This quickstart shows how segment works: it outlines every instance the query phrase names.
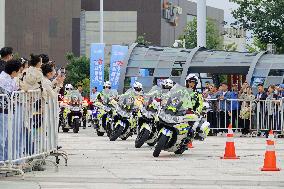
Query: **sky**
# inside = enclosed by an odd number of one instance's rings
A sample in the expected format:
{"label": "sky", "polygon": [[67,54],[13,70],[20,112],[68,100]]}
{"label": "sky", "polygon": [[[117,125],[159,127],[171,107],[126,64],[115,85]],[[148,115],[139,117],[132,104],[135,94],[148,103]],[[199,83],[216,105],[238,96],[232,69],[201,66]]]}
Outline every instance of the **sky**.
{"label": "sky", "polygon": [[[207,6],[209,6],[219,8],[224,10],[224,17],[225,21],[229,23],[229,24],[235,21],[234,20],[234,19],[231,13],[231,11],[237,8],[239,6],[233,3],[229,2],[229,0],[207,0]],[[188,0],[190,1],[197,2],[197,0]]]}

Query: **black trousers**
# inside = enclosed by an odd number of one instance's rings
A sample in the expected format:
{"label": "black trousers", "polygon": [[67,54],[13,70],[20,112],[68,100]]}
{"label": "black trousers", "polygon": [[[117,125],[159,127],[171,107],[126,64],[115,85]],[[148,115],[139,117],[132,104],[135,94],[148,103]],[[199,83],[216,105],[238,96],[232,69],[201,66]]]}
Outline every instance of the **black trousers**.
{"label": "black trousers", "polygon": [[227,128],[230,123],[230,117],[228,113],[229,112],[220,111],[219,116],[220,123],[220,127],[219,132],[227,132]]}
{"label": "black trousers", "polygon": [[250,133],[250,126],[251,120],[249,119],[239,119],[239,125],[241,129],[242,127],[242,134],[246,134]]}
{"label": "black trousers", "polygon": [[217,133],[218,123],[218,117],[217,112],[211,111],[207,113],[207,120],[210,124],[210,128],[212,128],[211,132],[213,133]]}

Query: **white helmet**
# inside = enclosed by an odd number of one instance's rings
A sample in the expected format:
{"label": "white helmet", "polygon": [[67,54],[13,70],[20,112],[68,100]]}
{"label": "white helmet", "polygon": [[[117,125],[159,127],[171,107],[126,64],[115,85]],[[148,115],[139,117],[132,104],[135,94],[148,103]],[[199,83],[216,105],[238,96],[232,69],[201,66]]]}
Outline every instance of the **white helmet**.
{"label": "white helmet", "polygon": [[104,81],[104,88],[109,87],[107,88],[111,88],[111,82],[110,81],[106,81],[105,83]]}
{"label": "white helmet", "polygon": [[66,84],[65,86],[65,90],[70,91],[68,90],[73,90],[73,88],[72,84]]}
{"label": "white helmet", "polygon": [[170,79],[165,79],[164,81],[163,79],[162,87],[165,89],[170,89],[174,86],[174,82]]}
{"label": "white helmet", "polygon": [[142,91],[143,87],[143,85],[139,82],[135,81],[137,82],[134,82],[133,86],[132,86],[134,90],[138,92]]}
{"label": "white helmet", "polygon": [[186,78],[185,82],[185,86],[188,87],[187,84],[189,82],[194,82],[195,84],[195,89],[198,84],[199,78],[194,74],[189,74]]}

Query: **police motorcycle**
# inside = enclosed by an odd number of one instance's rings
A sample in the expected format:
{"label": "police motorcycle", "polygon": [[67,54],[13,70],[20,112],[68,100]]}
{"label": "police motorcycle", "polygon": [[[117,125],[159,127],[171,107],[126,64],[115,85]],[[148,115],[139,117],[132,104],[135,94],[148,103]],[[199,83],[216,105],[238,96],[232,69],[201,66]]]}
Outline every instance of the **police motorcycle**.
{"label": "police motorcycle", "polygon": [[62,127],[63,132],[68,132],[72,128],[74,133],[78,133],[79,131],[79,127],[81,126],[82,120],[83,111],[82,106],[82,98],[80,94],[79,94],[77,90],[74,90],[69,92],[71,93],[67,95],[64,98],[64,102],[66,102],[67,106],[64,107],[63,117],[66,118],[67,118],[67,124],[61,125]]}
{"label": "police motorcycle", "polygon": [[137,122],[135,110],[134,112],[135,105],[134,107],[135,102],[135,98],[129,95],[124,95],[124,97],[120,98],[120,99],[116,107],[116,114],[113,118],[113,127],[110,133],[109,137],[110,141],[114,141],[121,137],[122,140],[126,140],[129,137],[133,135],[135,132]]}
{"label": "police motorcycle", "polygon": [[113,117],[116,112],[115,108],[117,103],[117,98],[118,94],[116,90],[111,89],[111,83],[107,81],[104,85],[104,89],[101,94],[100,93],[97,97],[97,101],[95,104],[96,109],[92,112],[97,115],[97,116],[95,120],[94,128],[96,131],[98,136],[103,136],[106,132],[108,137],[109,136],[112,129]]}
{"label": "police motorcycle", "polygon": [[109,137],[110,141],[114,141],[120,138],[123,140],[125,140],[137,132],[137,127],[138,117],[140,113],[140,111],[143,105],[144,99],[142,95],[142,84],[138,82],[135,82],[132,89],[130,89],[124,94],[120,96],[118,103],[116,106],[116,114],[113,118],[113,126]]}
{"label": "police motorcycle", "polygon": [[161,100],[160,98],[162,90],[158,86],[154,86],[148,93],[144,95],[145,101],[144,105],[141,110],[141,113],[138,119],[137,130],[138,128],[137,137],[135,141],[135,146],[136,148],[140,148],[144,143],[146,143],[150,146],[154,146],[156,144],[157,136],[157,127],[156,127],[158,120],[158,116],[161,106]]}
{"label": "police motorcycle", "polygon": [[200,121],[200,116],[195,113],[191,111],[192,107],[190,96],[191,90],[176,84],[169,93],[169,98],[165,106],[164,106],[159,114],[159,125],[157,126],[159,131],[157,144],[155,147],[153,154],[154,157],[158,157],[161,151],[163,150],[177,154],[182,154],[187,148],[187,144],[193,140],[195,136],[195,132],[197,129],[197,127],[202,127],[200,130],[208,134],[209,128],[204,125],[199,125]]}
{"label": "police motorcycle", "polygon": [[92,113],[96,113],[94,112],[97,111],[97,115],[96,120],[94,125],[94,129],[96,130],[98,136],[103,136],[106,132],[107,136],[109,136],[112,129],[113,119],[113,117],[116,113],[115,107],[117,103],[115,99],[106,98],[101,103],[99,102],[95,103],[97,110],[93,110],[95,111]]}

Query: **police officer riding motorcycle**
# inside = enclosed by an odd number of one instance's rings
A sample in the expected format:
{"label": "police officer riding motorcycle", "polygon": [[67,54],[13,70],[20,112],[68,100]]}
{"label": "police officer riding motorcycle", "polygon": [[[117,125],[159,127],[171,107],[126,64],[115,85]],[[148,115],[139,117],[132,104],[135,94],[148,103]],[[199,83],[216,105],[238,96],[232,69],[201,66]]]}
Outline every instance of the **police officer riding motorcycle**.
{"label": "police officer riding motorcycle", "polygon": [[137,122],[139,111],[142,107],[144,98],[143,97],[143,87],[141,83],[137,82],[135,82],[132,87],[131,89],[127,90],[124,94],[120,96],[118,105],[116,107],[116,114],[113,119],[113,129],[109,137],[110,141],[114,141],[118,138],[125,140],[129,137],[133,135],[136,131]]}
{"label": "police officer riding motorcycle", "polygon": [[158,157],[161,151],[163,150],[177,154],[182,154],[187,148],[187,144],[195,138],[195,134],[198,129],[204,132],[204,136],[207,136],[209,129],[208,124],[204,124],[200,125],[200,113],[203,108],[203,101],[196,92],[196,87],[198,82],[198,78],[194,75],[190,75],[186,79],[185,83],[186,87],[183,87],[177,84],[172,88],[168,94],[168,99],[166,105],[164,105],[159,115],[159,123],[158,128],[159,132],[158,137],[158,141],[153,154],[154,157]]}
{"label": "police officer riding motorcycle", "polygon": [[153,86],[151,90],[144,96],[145,98],[145,102],[144,106],[141,111],[141,116],[139,116],[138,123],[138,130],[137,137],[135,141],[135,146],[136,148],[140,148],[144,143],[146,143],[150,146],[154,146],[156,144],[157,136],[157,125],[159,120],[158,117],[161,107],[161,105],[162,99],[167,100],[166,96],[169,91],[173,87],[174,83],[171,79],[166,79],[162,82],[161,87],[155,86]]}
{"label": "police officer riding motorcycle", "polygon": [[197,87],[199,79],[195,74],[189,74],[186,79],[185,83],[186,87],[191,89],[194,91],[191,94],[193,105],[193,111],[194,111],[199,114],[200,121],[195,123],[195,126],[192,128],[196,131],[195,138],[196,139],[203,141],[208,134],[209,133],[205,133],[204,130],[207,132],[210,126],[210,123],[206,121],[205,117],[206,113],[206,108],[204,104],[204,100],[202,94],[197,91]]}
{"label": "police officer riding motorcycle", "polygon": [[105,81],[107,82],[104,82],[103,91],[99,94],[97,96],[97,103],[96,101],[94,105],[95,107],[95,111],[97,111],[97,121],[98,124],[95,127],[98,136],[103,136],[106,132],[109,137],[109,135],[112,129],[112,118],[115,112],[114,107],[116,105],[117,101],[118,94],[116,90],[112,90],[111,88],[111,84],[109,81]]}

